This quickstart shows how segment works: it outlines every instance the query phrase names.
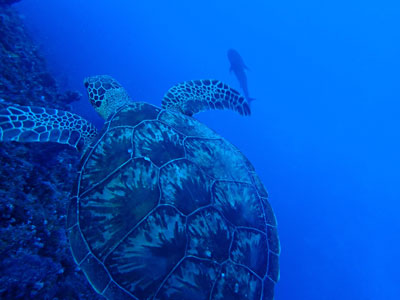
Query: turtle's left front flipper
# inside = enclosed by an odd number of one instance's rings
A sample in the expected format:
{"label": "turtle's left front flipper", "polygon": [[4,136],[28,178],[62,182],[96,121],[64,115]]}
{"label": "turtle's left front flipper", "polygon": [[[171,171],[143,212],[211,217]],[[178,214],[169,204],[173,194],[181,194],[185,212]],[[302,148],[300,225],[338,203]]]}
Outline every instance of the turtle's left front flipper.
{"label": "turtle's left front flipper", "polygon": [[97,130],[90,122],[75,114],[61,110],[32,106],[10,106],[0,111],[0,141],[37,142],[53,142],[70,145],[80,151],[86,148],[97,134]]}
{"label": "turtle's left front flipper", "polygon": [[163,108],[177,110],[187,115],[191,116],[199,112],[212,109],[230,109],[236,111],[240,114],[246,116],[251,114],[249,103],[240,93],[222,82],[218,80],[210,80],[197,80],[187,81],[176,85],[170,88],[165,95],[162,101]]}

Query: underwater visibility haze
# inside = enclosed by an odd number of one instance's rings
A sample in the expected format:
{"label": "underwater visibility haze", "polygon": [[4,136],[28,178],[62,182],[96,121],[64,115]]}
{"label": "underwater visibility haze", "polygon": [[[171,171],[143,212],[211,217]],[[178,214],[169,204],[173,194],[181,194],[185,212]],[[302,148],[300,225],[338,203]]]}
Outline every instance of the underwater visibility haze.
{"label": "underwater visibility haze", "polygon": [[[243,116],[232,110],[211,110],[200,113],[194,117],[234,145],[248,158],[268,192],[268,200],[275,213],[281,249],[279,260],[280,278],[275,287],[275,300],[400,299],[399,261],[400,245],[400,181],[399,177],[400,123],[399,85],[400,81],[400,4],[394,1],[289,1],[241,0],[169,1],[45,0],[41,1],[23,0],[1,11],[1,25],[9,24],[8,9],[15,9],[22,17],[26,29],[36,45],[31,47],[43,56],[50,74],[55,78],[57,85],[46,75],[40,80],[62,91],[56,101],[49,95],[34,85],[16,89],[39,101],[35,103],[28,101],[22,105],[37,105],[68,110],[90,121],[100,130],[104,122],[91,105],[83,80],[89,76],[104,74],[116,79],[134,101],[143,101],[159,107],[166,92],[176,84],[197,79],[219,79],[241,93],[250,102],[251,116]],[[22,242],[16,247],[9,247],[2,239],[1,294],[4,298],[41,298],[50,295],[59,299],[76,299],[67,292],[75,289],[83,299],[102,299],[95,293],[83,292],[89,285],[73,278],[84,278],[81,271],[74,266],[65,234],[65,218],[56,223],[28,222],[15,234]],[[70,192],[78,164],[79,156],[60,146],[34,145],[24,150],[10,147],[0,144],[3,165],[1,178],[27,182],[25,189],[17,191],[6,184],[1,185],[2,199],[17,195],[13,205],[1,202],[2,232],[12,232],[12,218],[19,220],[30,214],[24,208],[24,201],[31,204],[35,192],[45,190],[49,196],[35,206],[38,211],[44,207],[43,219],[52,220],[46,211],[48,207],[66,217],[68,198],[61,205],[53,202]],[[4,60],[18,60],[18,50],[3,42]],[[19,95],[2,83],[2,102],[13,102]],[[39,171],[44,176],[62,178],[69,182],[70,187],[47,180],[37,180]],[[216,161],[235,171],[233,153],[228,151],[230,157]],[[29,238],[42,228],[48,228],[47,235],[31,243]],[[50,279],[65,288],[57,293],[45,284]],[[18,281],[35,293],[11,292],[11,288],[19,289]],[[34,256],[27,256],[27,249],[33,244],[41,246]],[[24,174],[8,167],[13,160],[20,164]],[[27,260],[11,260],[15,257],[35,257],[37,261]],[[71,245],[75,258],[79,247]],[[80,98],[68,90],[77,91],[84,96]],[[2,75],[5,82],[11,82],[10,76]],[[60,261],[47,262],[56,255]],[[62,99],[72,99],[63,107]],[[36,65],[25,62],[32,71]],[[214,229],[226,224],[222,220]],[[64,251],[54,246],[62,244]],[[61,193],[47,192],[50,188]],[[114,163],[110,156],[106,163]],[[194,299],[200,295],[186,295]],[[63,174],[65,168],[73,171]]]}

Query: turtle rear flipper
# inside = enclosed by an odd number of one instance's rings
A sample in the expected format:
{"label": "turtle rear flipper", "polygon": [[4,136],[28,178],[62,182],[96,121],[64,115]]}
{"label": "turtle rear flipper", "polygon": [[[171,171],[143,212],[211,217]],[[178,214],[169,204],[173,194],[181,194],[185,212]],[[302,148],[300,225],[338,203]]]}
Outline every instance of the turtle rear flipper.
{"label": "turtle rear flipper", "polygon": [[97,134],[97,130],[90,122],[75,114],[61,110],[32,106],[10,106],[0,111],[0,141],[37,142],[54,142],[62,144],[66,144],[75,148],[79,151],[86,148]]}
{"label": "turtle rear flipper", "polygon": [[240,93],[222,82],[218,80],[195,80],[191,81],[187,81],[176,85],[170,88],[165,95],[162,101],[163,108],[170,109],[175,109],[187,115],[191,116],[199,112],[211,109],[231,109],[238,112],[239,114],[247,116],[251,114],[249,103]]}

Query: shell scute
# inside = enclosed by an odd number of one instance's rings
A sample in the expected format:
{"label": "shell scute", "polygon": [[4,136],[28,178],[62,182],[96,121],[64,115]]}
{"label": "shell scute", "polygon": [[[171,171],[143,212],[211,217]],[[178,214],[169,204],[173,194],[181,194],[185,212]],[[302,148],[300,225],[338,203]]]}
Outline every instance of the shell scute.
{"label": "shell scute", "polygon": [[166,299],[210,299],[210,292],[220,270],[220,266],[214,262],[201,260],[191,257],[189,257],[184,259],[174,271],[156,295],[155,299],[159,300]]}
{"label": "shell scute", "polygon": [[139,102],[133,102],[128,105],[126,105],[115,114],[109,122],[110,124],[110,128],[121,126],[130,126],[134,127],[144,120],[151,120],[156,119],[161,109],[147,103]]}
{"label": "shell scute", "polygon": [[214,132],[214,131],[200,123],[199,121],[193,118],[186,116],[174,111],[163,110],[158,117],[159,121],[160,121],[168,125],[177,131],[187,136],[199,137],[206,138],[220,138],[220,136]]}
{"label": "shell scute", "polygon": [[107,287],[103,293],[103,296],[107,299],[129,300],[130,300],[137,299],[135,298],[123,289],[116,284],[115,282],[111,282]]}
{"label": "shell scute", "polygon": [[79,265],[90,252],[90,251],[87,246],[78,226],[73,226],[68,232],[68,237],[70,241],[71,247],[73,250],[73,255],[75,262]]}
{"label": "shell scute", "polygon": [[83,261],[80,266],[83,271],[87,274],[88,279],[93,287],[98,293],[102,293],[109,283],[110,283],[111,279],[106,270],[103,264],[96,259],[91,253]]}
{"label": "shell scute", "polygon": [[250,299],[260,299],[262,290],[262,284],[261,280],[250,271],[246,268],[242,266],[236,265],[230,262],[226,262],[223,266],[214,288],[212,298],[213,300],[232,299],[241,299],[245,300]]}
{"label": "shell scute", "polygon": [[174,159],[185,157],[185,151],[183,145],[183,136],[174,130],[159,122],[146,121],[137,126],[133,135],[134,153],[134,157],[147,157],[155,164],[159,167],[168,162]]}
{"label": "shell scute", "polygon": [[230,254],[233,262],[239,264],[244,265],[253,271],[257,274],[262,278],[264,277],[267,271],[268,261],[268,245],[266,235],[256,231],[242,228],[238,228],[235,234],[232,245]]}
{"label": "shell scute", "polygon": [[212,179],[207,176],[200,168],[188,160],[183,159],[181,160],[175,160],[161,168],[160,173],[160,187],[162,192],[161,203],[170,204],[176,206],[178,210],[187,215],[191,213],[195,210],[203,206],[209,205],[211,202],[211,191]]}
{"label": "shell scute", "polygon": [[251,179],[248,171],[241,157],[235,153],[227,142],[223,139],[213,140],[208,140],[197,138],[188,138],[185,140],[186,156],[188,159],[196,164],[208,175],[217,180],[228,180],[246,182],[251,183]]}
{"label": "shell scute", "polygon": [[176,209],[169,206],[160,206],[153,212],[119,244],[111,254],[107,258],[105,262],[111,275],[120,285],[140,299],[149,299],[154,295],[164,279],[172,270],[184,256],[185,249],[186,245],[185,218],[179,214],[176,213]]}
{"label": "shell scute", "polygon": [[279,257],[278,255],[271,252],[269,252],[269,256],[268,273],[268,277],[273,281],[276,283],[278,281],[279,277]]}
{"label": "shell scute", "polygon": [[107,130],[96,144],[88,159],[82,169],[81,188],[81,194],[86,191],[94,185],[100,182],[113,172],[119,168],[131,158],[133,128],[116,128],[111,130]]}
{"label": "shell scute", "polygon": [[195,212],[193,215],[188,217],[188,232],[189,240],[187,253],[190,255],[206,259],[211,259],[217,262],[221,263],[229,258],[229,249],[234,229],[232,225],[230,225],[216,209],[212,207],[208,207]]}
{"label": "shell scute", "polygon": [[251,185],[243,183],[221,181],[215,183],[213,187],[213,194],[215,198],[215,207],[220,210],[228,220],[237,226],[250,227],[258,229],[265,232],[266,226],[262,206],[259,198],[254,189]]}
{"label": "shell scute", "polygon": [[159,201],[158,174],[158,169],[154,167],[151,163],[143,159],[137,159],[131,161],[115,173],[82,197],[81,196],[79,206],[80,211],[79,218],[80,227],[93,253],[101,260],[110,252],[131,229],[135,226],[153,209],[157,206]]}
{"label": "shell scute", "polygon": [[278,228],[274,227],[268,226],[267,229],[268,245],[269,251],[270,251],[278,255],[280,254],[280,243],[278,238],[277,229]]}

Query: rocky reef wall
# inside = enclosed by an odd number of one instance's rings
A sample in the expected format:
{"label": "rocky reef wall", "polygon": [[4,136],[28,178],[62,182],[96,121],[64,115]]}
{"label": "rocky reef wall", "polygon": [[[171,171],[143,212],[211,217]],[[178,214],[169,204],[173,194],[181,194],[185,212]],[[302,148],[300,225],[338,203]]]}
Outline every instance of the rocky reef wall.
{"label": "rocky reef wall", "polygon": [[[65,232],[65,220],[70,189],[74,180],[79,156],[74,149],[61,145],[46,143],[23,144],[15,143],[1,143],[0,148],[0,267],[0,299],[102,299],[90,286],[83,274],[75,264],[72,258]],[[0,109],[11,103],[22,105],[34,105],[69,110],[69,103],[79,99],[79,94],[71,91],[61,92],[57,82],[48,71],[45,60],[24,26],[21,18],[11,5],[16,0],[0,0]]]}

